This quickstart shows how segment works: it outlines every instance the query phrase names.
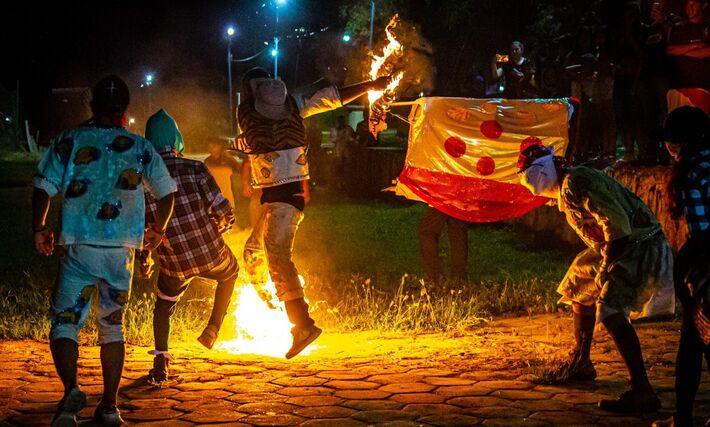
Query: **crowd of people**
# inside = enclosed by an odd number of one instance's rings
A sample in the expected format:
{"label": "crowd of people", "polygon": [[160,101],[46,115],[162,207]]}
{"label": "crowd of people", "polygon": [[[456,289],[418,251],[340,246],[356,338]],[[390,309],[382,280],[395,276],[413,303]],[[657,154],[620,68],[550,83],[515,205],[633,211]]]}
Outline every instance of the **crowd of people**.
{"label": "crowd of people", "polygon": [[507,55],[494,55],[491,76],[503,84],[505,98],[574,97],[579,101],[578,124],[572,131],[572,146],[568,157],[576,164],[594,160],[615,161],[617,140],[624,148],[620,161],[652,165],[670,163],[659,137],[649,131],[661,125],[668,112],[681,105],[695,105],[710,113],[710,26],[705,18],[707,3],[703,0],[682,0],[683,12],[678,14],[669,13],[671,4],[668,0],[648,1],[625,1],[618,21],[605,20],[592,8],[582,21],[575,34],[566,34],[538,48],[534,59],[525,56],[523,44],[518,41],[513,42]]}

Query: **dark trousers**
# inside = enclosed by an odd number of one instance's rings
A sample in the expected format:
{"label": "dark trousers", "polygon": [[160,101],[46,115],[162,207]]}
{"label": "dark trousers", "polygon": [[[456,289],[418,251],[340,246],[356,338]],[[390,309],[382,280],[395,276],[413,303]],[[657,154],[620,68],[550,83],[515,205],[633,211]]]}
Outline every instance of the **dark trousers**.
{"label": "dark trousers", "polygon": [[[160,273],[157,284],[158,290],[155,304],[153,324],[155,344],[155,349],[159,351],[168,351],[168,347],[171,323],[171,319],[178,299],[187,289],[191,281],[194,277],[184,280]],[[230,250],[226,249],[220,263],[211,270],[200,274],[199,277],[215,280],[217,284],[212,312],[208,324],[214,326],[219,330],[228,309],[239,269],[237,261]]]}
{"label": "dark trousers", "polygon": [[450,244],[451,274],[452,279],[459,280],[465,280],[467,276],[468,246],[468,223],[464,221],[451,217],[430,206],[423,217],[419,227],[419,237],[424,275],[431,280],[440,280],[442,275],[441,261],[439,255],[439,239],[445,225],[448,227],[448,236]]}

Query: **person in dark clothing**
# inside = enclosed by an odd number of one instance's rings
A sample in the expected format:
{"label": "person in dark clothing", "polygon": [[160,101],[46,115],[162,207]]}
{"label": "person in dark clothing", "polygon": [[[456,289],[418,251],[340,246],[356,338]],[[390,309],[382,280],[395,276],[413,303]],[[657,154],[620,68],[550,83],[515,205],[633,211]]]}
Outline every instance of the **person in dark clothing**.
{"label": "person in dark clothing", "polygon": [[669,33],[666,51],[671,63],[671,78],[670,85],[674,88],[702,88],[710,91],[710,41],[710,25],[703,18],[702,13],[704,1],[696,0],[686,0],[685,5],[686,19],[675,25]]}
{"label": "person in dark clothing", "polygon": [[494,80],[505,79],[505,84],[504,97],[508,99],[521,99],[538,98],[538,93],[536,79],[536,68],[534,62],[524,56],[524,47],[522,43],[518,41],[514,41],[511,45],[509,55],[498,55],[494,56],[492,64],[492,73]]}
{"label": "person in dark clothing", "polygon": [[289,95],[284,82],[274,79],[263,69],[256,68],[247,72],[242,81],[242,101],[238,108],[239,123],[243,133],[238,139],[238,149],[248,156],[251,166],[251,179],[254,187],[262,189],[261,203],[262,207],[261,215],[245,245],[244,254],[245,267],[253,286],[262,290],[270,274],[276,289],[276,297],[283,302],[289,319],[294,326],[291,331],[293,338],[292,346],[285,356],[289,359],[297,355],[322,333],[310,316],[296,267],[291,259],[294,239],[299,225],[304,216],[303,211],[310,198],[308,186],[309,173],[306,152],[306,134],[302,119],[312,115],[337,108],[352,101],[370,90],[383,90],[390,81],[390,77],[382,77],[375,80],[341,88],[330,86],[320,90],[310,97],[299,94]]}
{"label": "person in dark clothing", "polygon": [[419,226],[419,237],[422,262],[425,277],[430,280],[437,281],[441,280],[443,276],[439,254],[439,240],[444,227],[447,226],[447,231],[450,244],[451,274],[451,280],[462,281],[467,280],[468,242],[468,223],[448,215],[430,206],[425,213]]}
{"label": "person in dark clothing", "polygon": [[675,290],[683,308],[681,336],[676,361],[676,411],[670,419],[653,423],[655,427],[677,426],[693,426],[693,407],[701,376],[703,356],[710,365],[710,269],[708,262],[710,255],[710,121],[704,112],[696,107],[684,106],[676,109],[670,113],[665,123],[663,135],[667,149],[676,162],[673,167],[672,178],[669,185],[672,205],[672,215],[677,218],[684,216],[687,222],[689,237],[676,256],[674,271]]}

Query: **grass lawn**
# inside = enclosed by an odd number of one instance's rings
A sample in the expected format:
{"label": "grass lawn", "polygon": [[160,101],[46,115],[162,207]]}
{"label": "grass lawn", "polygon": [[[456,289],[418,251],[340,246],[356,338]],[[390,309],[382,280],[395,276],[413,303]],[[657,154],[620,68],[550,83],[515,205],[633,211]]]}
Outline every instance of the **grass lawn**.
{"label": "grass lawn", "polygon": [[[420,203],[353,200],[317,190],[297,236],[294,260],[307,281],[307,294],[316,308],[314,316],[321,324],[338,330],[359,329],[431,329],[444,330],[467,326],[475,318],[520,311],[554,310],[555,287],[575,253],[568,248],[542,248],[533,246],[532,235],[514,229],[504,224],[475,224],[470,227],[469,282],[432,285],[419,280],[420,272],[417,227],[426,206]],[[48,329],[47,308],[58,265],[58,257],[44,258],[35,253],[31,230],[31,190],[29,183],[34,167],[31,161],[0,162],[0,170],[11,171],[16,180],[0,181],[0,192],[0,217],[0,271],[4,272],[0,279],[0,338],[15,337],[45,338]],[[135,279],[126,321],[128,341],[145,344],[151,340],[152,294],[153,280]],[[174,326],[177,336],[182,331],[195,331],[204,324],[211,304],[212,286],[196,284],[190,288],[178,306]],[[248,231],[237,231],[227,238],[236,255],[240,255]],[[441,252],[443,259],[447,258],[447,240],[444,235]],[[86,335],[91,341],[96,327],[89,323]],[[49,218],[57,220],[56,202]]]}

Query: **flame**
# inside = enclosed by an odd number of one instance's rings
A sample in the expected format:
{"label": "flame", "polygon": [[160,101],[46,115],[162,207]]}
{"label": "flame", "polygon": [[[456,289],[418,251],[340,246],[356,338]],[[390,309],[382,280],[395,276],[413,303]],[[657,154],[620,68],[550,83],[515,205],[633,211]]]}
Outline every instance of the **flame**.
{"label": "flame", "polygon": [[[236,336],[232,339],[219,343],[218,347],[231,353],[240,354],[254,354],[278,357],[283,357],[291,346],[292,338],[290,331],[293,326],[288,319],[283,303],[274,298],[267,303],[259,295],[254,286],[247,284],[236,291],[236,307],[232,313],[236,320]],[[274,283],[270,279],[263,289],[272,295],[276,294]],[[306,355],[317,346],[312,344],[299,354]],[[302,286],[304,282],[303,277],[299,276]],[[269,305],[275,307],[270,309]]]}
{"label": "flame", "polygon": [[[398,15],[394,15],[390,20],[385,30],[386,36],[388,40],[388,44],[384,47],[381,56],[373,54],[369,76],[372,81],[382,76],[392,72],[392,64],[387,61],[393,55],[397,58],[403,55],[403,48],[400,42],[397,40],[392,31],[398,22]],[[371,91],[368,92],[368,99],[371,106],[379,99],[383,96],[384,92],[387,91],[391,92],[396,88],[400,81],[403,73],[400,72],[397,77],[394,78],[385,91]]]}

